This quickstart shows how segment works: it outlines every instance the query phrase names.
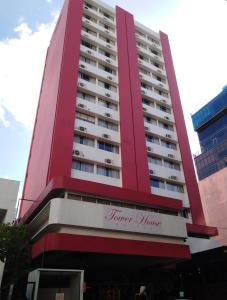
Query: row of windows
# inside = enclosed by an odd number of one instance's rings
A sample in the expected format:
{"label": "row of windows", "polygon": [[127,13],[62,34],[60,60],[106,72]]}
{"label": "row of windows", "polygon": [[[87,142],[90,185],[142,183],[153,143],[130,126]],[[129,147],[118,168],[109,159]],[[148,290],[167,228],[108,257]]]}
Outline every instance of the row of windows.
{"label": "row of windows", "polygon": [[166,78],[165,80],[164,76],[157,75],[154,73],[145,69],[141,68],[140,67],[139,72],[145,75],[153,78],[161,83],[166,83]]}
{"label": "row of windows", "polygon": [[150,106],[162,111],[166,113],[171,114],[171,109],[168,107],[154,102],[156,101],[148,99],[147,99],[143,97],[142,99],[142,103],[148,106]]}
{"label": "row of windows", "polygon": [[100,105],[105,107],[116,111],[118,110],[118,106],[115,104],[109,101],[99,98],[98,97],[96,102],[96,97],[87,93],[86,93],[79,91],[78,90],[77,97],[90,102],[94,103],[98,103]]}
{"label": "row of windows", "polygon": [[[102,127],[115,131],[118,131],[118,125],[117,125],[112,122],[108,121],[98,118],[98,120],[97,124]],[[96,122],[96,118],[87,114],[78,112],[76,114],[76,119],[77,119],[90,123],[95,124]]]}
{"label": "row of windows", "polygon": [[146,50],[148,50],[153,54],[159,56],[161,56],[161,52],[157,50],[150,47],[150,45],[148,45],[139,41],[137,41],[137,45],[142,48]]}
{"label": "row of windows", "polygon": [[116,60],[116,55],[114,55],[110,52],[102,48],[101,46],[99,47],[95,45],[90,42],[88,42],[82,39],[81,41],[81,45],[82,45],[88,48],[89,49],[96,51],[97,51],[101,54],[108,58],[113,59],[111,60]]}
{"label": "row of windows", "polygon": [[151,163],[158,165],[167,167],[171,169],[180,170],[180,164],[175,162],[173,162],[169,160],[164,159],[154,156],[148,156],[148,162]]}
{"label": "row of windows", "polygon": [[166,182],[162,180],[154,179],[152,178],[150,181],[151,188],[152,187],[163,189],[168,189],[166,190],[182,193],[184,193],[184,189],[183,185],[167,182]]}
{"label": "row of windows", "polygon": [[146,137],[146,141],[151,142],[149,143],[153,143],[164,146],[165,147],[170,149],[177,150],[177,145],[174,143],[167,141],[164,140],[154,136],[147,134],[144,136]]}
{"label": "row of windows", "polygon": [[86,81],[96,84],[96,82],[97,82],[99,86],[113,92],[117,92],[117,90],[116,86],[113,85],[104,81],[97,79],[96,78],[89,75],[85,73],[79,72],[79,78],[80,78]]}
{"label": "row of windows", "polygon": [[104,71],[113,75],[116,75],[116,70],[112,68],[111,68],[108,66],[101,63],[99,63],[92,59],[85,57],[87,56],[81,55],[80,58],[81,61],[86,62],[86,63],[97,67],[102,70],[104,70]]}
{"label": "row of windows", "polygon": [[147,33],[147,34],[144,33],[137,29],[136,32],[137,35],[148,40],[149,41],[159,46],[160,44],[160,43],[157,38],[152,37],[151,35]]}
{"label": "row of windows", "polygon": [[[96,174],[108,177],[116,178],[118,179],[120,178],[120,174],[119,170],[114,169],[109,167],[106,167],[98,165],[96,167]],[[78,170],[83,172],[94,173],[95,167],[95,165],[93,164],[83,162],[74,160],[72,164],[72,169]]]}
{"label": "row of windows", "polygon": [[149,91],[154,91],[155,93],[165,97],[168,97],[168,93],[158,88],[152,86],[152,85],[145,83],[142,81],[141,82],[141,87]]}
{"label": "row of windows", "polygon": [[88,20],[93,22],[94,23],[99,25],[105,29],[114,33],[115,31],[114,27],[109,25],[110,24],[107,24],[101,21],[99,21],[96,19],[92,17],[87,14],[84,14],[84,18]]}
{"label": "row of windows", "polygon": [[152,58],[150,58],[141,54],[139,54],[138,57],[140,60],[151,64],[152,65],[162,70],[163,70],[163,67],[161,63],[156,61]]}
{"label": "row of windows", "polygon": [[103,10],[105,9],[101,9],[95,6],[96,5],[91,5],[90,3],[86,2],[84,3],[84,7],[86,10],[86,7],[94,11],[98,12],[104,17],[113,21],[114,21],[114,16],[110,13]]}
{"label": "row of windows", "polygon": [[162,128],[170,131],[174,131],[174,129],[173,125],[169,124],[159,120],[155,119],[151,117],[144,116],[144,122],[146,122],[153,125],[158,126]]}
{"label": "row of windows", "polygon": [[84,26],[82,26],[82,31],[87,33],[98,38],[99,39],[111,45],[115,46],[115,41],[113,39],[109,38],[109,36],[107,37],[99,33]]}
{"label": "row of windows", "polygon": [[[105,151],[112,152],[118,154],[119,152],[119,147],[115,145],[101,141],[97,140],[97,148]],[[86,145],[91,147],[95,147],[95,139],[84,137],[85,136],[76,135],[74,138],[74,142],[80,144]]]}

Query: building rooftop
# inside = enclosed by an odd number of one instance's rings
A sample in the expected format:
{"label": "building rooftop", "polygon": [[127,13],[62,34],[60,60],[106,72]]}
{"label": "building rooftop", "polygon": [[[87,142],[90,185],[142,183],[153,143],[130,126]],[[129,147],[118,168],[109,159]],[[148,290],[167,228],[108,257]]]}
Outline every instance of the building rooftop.
{"label": "building rooftop", "polygon": [[196,131],[197,131],[203,126],[227,108],[227,84],[223,89],[221,93],[219,94],[204,106],[198,111],[194,114],[192,116],[192,120],[195,132]]}

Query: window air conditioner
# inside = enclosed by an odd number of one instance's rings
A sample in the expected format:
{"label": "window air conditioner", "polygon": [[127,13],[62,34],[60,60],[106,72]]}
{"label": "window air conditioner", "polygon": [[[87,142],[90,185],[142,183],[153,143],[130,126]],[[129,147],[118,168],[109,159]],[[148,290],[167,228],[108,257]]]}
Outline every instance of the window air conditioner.
{"label": "window air conditioner", "polygon": [[106,60],[107,63],[111,63],[111,60],[107,59]]}
{"label": "window air conditioner", "polygon": [[80,65],[81,68],[85,68],[85,65],[81,64]]}
{"label": "window air conditioner", "polygon": [[111,164],[112,162],[112,160],[110,159],[105,159],[105,163]]}
{"label": "window air conditioner", "polygon": [[151,147],[147,147],[147,151],[150,152],[152,151],[152,148]]}
{"label": "window air conditioner", "polygon": [[150,130],[148,126],[147,128],[145,125],[144,129],[147,131],[149,131]]}
{"label": "window air conditioner", "polygon": [[78,107],[83,108],[85,108],[85,105],[81,103],[80,104],[79,102]]}
{"label": "window air conditioner", "polygon": [[87,50],[88,55],[89,54],[91,54],[93,53],[89,50]]}
{"label": "window air conditioner", "polygon": [[143,111],[147,112],[146,111],[148,110],[144,107],[143,106]]}
{"label": "window air conditioner", "polygon": [[108,93],[106,93],[105,95],[106,97],[110,97],[112,96]]}
{"label": "window air conditioner", "polygon": [[109,118],[111,118],[111,114],[107,113],[105,113],[105,116]]}
{"label": "window air conditioner", "polygon": [[164,119],[169,120],[171,119],[167,116],[164,116]]}
{"label": "window air conditioner", "polygon": [[161,101],[164,103],[166,103],[166,100],[162,99]]}
{"label": "window air conditioner", "polygon": [[110,135],[106,134],[103,134],[102,137],[106,139],[110,139]]}
{"label": "window air conditioner", "polygon": [[149,170],[149,174],[154,174],[155,172],[153,170]]}
{"label": "window air conditioner", "polygon": [[114,79],[110,76],[108,76],[107,79],[112,80]]}
{"label": "window air conditioner", "polygon": [[79,155],[80,153],[81,152],[77,150],[73,150],[73,155]]}
{"label": "window air conditioner", "polygon": [[172,176],[174,175],[168,177],[170,178],[168,179],[177,180],[177,176]]}
{"label": "window air conditioner", "polygon": [[173,137],[169,134],[166,134],[167,139],[168,138],[172,138]]}
{"label": "window air conditioner", "polygon": [[85,84],[81,82],[78,84],[82,87],[86,86],[85,85]]}
{"label": "window air conditioner", "polygon": [[111,48],[112,48],[111,45],[107,44],[106,43],[106,47]]}
{"label": "window air conditioner", "polygon": [[169,159],[170,158],[174,158],[175,156],[172,154],[168,154]]}
{"label": "window air conditioner", "polygon": [[84,131],[85,133],[86,129],[86,128],[81,126],[78,128],[80,131]]}

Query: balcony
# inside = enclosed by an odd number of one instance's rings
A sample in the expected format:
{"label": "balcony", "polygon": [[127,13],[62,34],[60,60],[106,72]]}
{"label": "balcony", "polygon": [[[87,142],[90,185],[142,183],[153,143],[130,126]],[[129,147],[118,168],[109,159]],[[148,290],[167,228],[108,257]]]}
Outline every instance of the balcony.
{"label": "balcony", "polygon": [[156,135],[166,138],[171,142],[171,141],[175,142],[177,141],[177,137],[176,132],[170,131],[156,125],[150,124],[152,123],[144,122],[145,127],[147,127],[147,130],[145,131],[153,133]]}
{"label": "balcony", "polygon": [[116,61],[112,59],[107,57],[108,56],[103,55],[96,51],[88,48],[82,45],[81,44],[80,49],[82,53],[90,55],[92,58],[96,58],[98,60],[102,62],[108,63],[111,66],[112,65],[116,67],[117,67],[117,63]]}
{"label": "balcony", "polygon": [[185,181],[184,176],[182,171],[173,169],[160,165],[154,164],[149,162],[148,165],[149,165],[149,169],[153,171],[153,175],[158,177],[163,178],[167,180],[170,180],[174,182],[184,183]]}
{"label": "balcony", "polygon": [[141,88],[141,94],[142,96],[145,95],[151,98],[152,99],[154,99],[161,102],[162,103],[163,103],[167,104],[171,106],[171,101],[169,97],[166,97],[154,92],[155,91],[144,89],[145,88]]}
{"label": "balcony", "polygon": [[178,162],[181,161],[181,158],[179,150],[175,150],[170,148],[168,148],[159,144],[152,143],[148,142],[146,142],[147,147],[149,147],[150,151],[147,152],[152,153],[165,157],[178,161]]}

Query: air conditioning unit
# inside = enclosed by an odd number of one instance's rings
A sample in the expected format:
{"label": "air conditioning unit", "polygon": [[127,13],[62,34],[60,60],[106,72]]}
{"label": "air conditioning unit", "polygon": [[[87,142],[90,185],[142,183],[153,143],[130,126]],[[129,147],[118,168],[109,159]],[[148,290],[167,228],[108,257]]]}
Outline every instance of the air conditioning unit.
{"label": "air conditioning unit", "polygon": [[112,80],[114,79],[110,76],[108,76],[107,79]]}
{"label": "air conditioning unit", "polygon": [[110,139],[110,135],[106,134],[103,134],[102,137],[106,139]]}
{"label": "air conditioning unit", "polygon": [[147,131],[151,130],[148,128],[150,127],[145,126],[144,129]]}
{"label": "air conditioning unit", "polygon": [[107,18],[105,17],[102,18],[104,19],[102,20],[107,21]]}
{"label": "air conditioning unit", "polygon": [[169,134],[166,134],[167,139],[168,138],[172,138],[173,137]]}
{"label": "air conditioning unit", "polygon": [[106,47],[110,48],[111,49],[112,48],[111,45],[107,44],[106,43]]}
{"label": "air conditioning unit", "polygon": [[86,131],[88,130],[84,127],[81,126],[77,128],[81,131],[87,132]]}
{"label": "air conditioning unit", "polygon": [[142,78],[143,80],[144,76],[140,74],[140,76],[139,74],[141,80]]}
{"label": "air conditioning unit", "polygon": [[140,60],[138,60],[140,64],[143,64],[143,61],[139,59]]}
{"label": "air conditioning unit", "polygon": [[148,110],[144,107],[143,106],[143,111],[147,112],[146,111]]}
{"label": "air conditioning unit", "polygon": [[105,163],[111,164],[112,162],[112,160],[110,159],[105,159]]}
{"label": "air conditioning unit", "polygon": [[80,103],[79,102],[78,107],[83,108],[87,107],[84,105],[85,104]]}
{"label": "air conditioning unit", "polygon": [[81,82],[78,84],[82,87],[86,86],[85,85],[85,84]]}
{"label": "air conditioning unit", "polygon": [[73,150],[73,155],[80,156],[80,157],[84,157],[84,155],[81,151],[75,150]]}
{"label": "air conditioning unit", "polygon": [[108,63],[111,63],[111,60],[110,59],[106,59],[107,64]]}
{"label": "air conditioning unit", "polygon": [[173,180],[177,180],[177,176],[175,176],[171,175],[170,177],[169,175],[169,179]]}
{"label": "air conditioning unit", "polygon": [[89,24],[90,24],[90,21],[86,19],[85,22]]}
{"label": "air conditioning unit", "polygon": [[85,68],[85,65],[81,64],[80,65],[81,68]]}
{"label": "air conditioning unit", "polygon": [[151,147],[147,147],[147,151],[150,152],[152,151],[152,148]]}
{"label": "air conditioning unit", "polygon": [[149,170],[149,174],[155,174],[155,171],[153,170]]}
{"label": "air conditioning unit", "polygon": [[106,33],[109,34],[110,34],[110,31],[109,30],[105,30]]}
{"label": "air conditioning unit", "polygon": [[166,100],[162,99],[161,102],[166,103]]}
{"label": "air conditioning unit", "polygon": [[88,9],[90,9],[86,6],[83,8]]}
{"label": "air conditioning unit", "polygon": [[170,158],[174,158],[175,156],[172,154],[171,154],[166,155]]}
{"label": "air conditioning unit", "polygon": [[145,95],[147,93],[143,90],[141,90],[141,93]]}
{"label": "air conditioning unit", "polygon": [[169,120],[171,119],[167,116],[164,116],[164,119]]}
{"label": "air conditioning unit", "polygon": [[105,95],[106,97],[110,97],[112,96],[108,93],[106,93]]}
{"label": "air conditioning unit", "polygon": [[105,113],[105,116],[109,118],[113,117],[110,115],[112,114],[107,113]]}
{"label": "air conditioning unit", "polygon": [[86,37],[88,37],[90,36],[86,33],[84,33],[85,38]]}
{"label": "air conditioning unit", "polygon": [[88,55],[89,54],[91,54],[93,53],[89,50],[87,50]]}
{"label": "air conditioning unit", "polygon": [[158,84],[159,87],[163,87],[163,84],[159,83],[161,84]]}

